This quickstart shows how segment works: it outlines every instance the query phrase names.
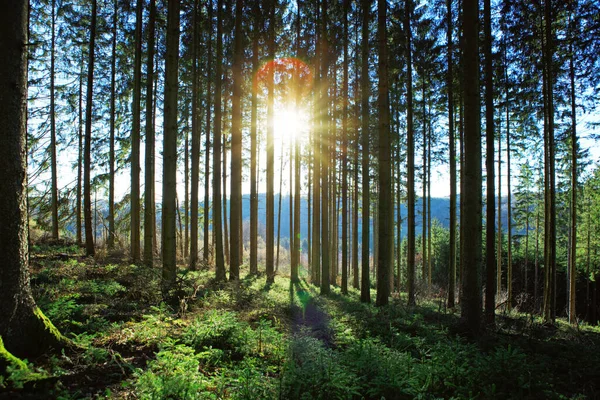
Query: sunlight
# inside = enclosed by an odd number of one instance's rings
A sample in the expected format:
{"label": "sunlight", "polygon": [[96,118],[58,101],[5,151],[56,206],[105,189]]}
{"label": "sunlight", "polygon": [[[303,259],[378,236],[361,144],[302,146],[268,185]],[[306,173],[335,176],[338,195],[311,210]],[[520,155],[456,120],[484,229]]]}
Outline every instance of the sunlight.
{"label": "sunlight", "polygon": [[275,114],[274,125],[274,131],[275,141],[280,142],[290,143],[296,140],[303,142],[308,135],[308,121],[309,123],[308,115],[300,109],[290,107],[278,110]]}

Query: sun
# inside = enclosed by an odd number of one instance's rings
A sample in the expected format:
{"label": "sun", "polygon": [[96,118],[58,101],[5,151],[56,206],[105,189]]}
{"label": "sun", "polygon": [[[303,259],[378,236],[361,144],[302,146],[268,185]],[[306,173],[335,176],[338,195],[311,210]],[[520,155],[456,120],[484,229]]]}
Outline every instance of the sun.
{"label": "sun", "polygon": [[291,107],[290,107],[280,109],[275,112],[274,123],[274,137],[277,142],[291,143],[297,140],[304,141],[308,134],[309,122],[308,115],[302,109]]}

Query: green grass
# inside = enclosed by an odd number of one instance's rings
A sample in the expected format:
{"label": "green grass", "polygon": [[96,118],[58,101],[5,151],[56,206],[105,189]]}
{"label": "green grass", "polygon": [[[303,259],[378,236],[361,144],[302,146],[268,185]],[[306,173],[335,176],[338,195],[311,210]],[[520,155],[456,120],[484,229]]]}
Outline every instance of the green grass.
{"label": "green grass", "polygon": [[422,300],[417,307],[407,308],[404,295],[395,295],[388,307],[379,308],[360,302],[358,292],[352,288],[346,297],[336,287],[328,297],[318,296],[318,288],[304,281],[292,285],[288,278],[277,276],[273,285],[265,286],[265,276],[245,276],[238,282],[215,282],[211,271],[181,272],[177,281],[178,302],[163,301],[160,289],[160,270],[117,263],[102,265],[89,264],[73,252],[73,258],[61,261],[53,256],[53,251],[63,254],[73,249],[45,247],[40,257],[34,256],[32,288],[40,308],[62,332],[78,346],[25,365],[33,374],[11,369],[0,381],[12,398],[37,398],[248,399],[405,399],[467,398],[490,399],[525,398],[592,398],[600,396],[600,327],[573,327],[561,321],[554,327],[545,326],[538,319],[515,313],[498,317],[498,328],[475,340],[460,337],[457,315],[444,309],[437,299]]}

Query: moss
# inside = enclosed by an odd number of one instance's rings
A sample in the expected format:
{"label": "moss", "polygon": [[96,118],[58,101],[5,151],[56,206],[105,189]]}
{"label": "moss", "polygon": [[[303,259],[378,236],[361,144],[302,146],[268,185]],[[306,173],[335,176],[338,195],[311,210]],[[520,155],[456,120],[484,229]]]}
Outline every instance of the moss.
{"label": "moss", "polygon": [[51,337],[49,341],[54,345],[57,345],[61,343],[66,344],[70,341],[60,333],[60,332],[49,319],[50,318],[46,317],[39,307],[35,306],[33,311],[36,318],[38,318],[42,323],[45,329]]}
{"label": "moss", "polygon": [[2,337],[0,335],[0,372],[4,372],[8,366],[12,366],[12,367],[25,370],[28,369],[27,365],[25,362],[11,354],[5,347]]}

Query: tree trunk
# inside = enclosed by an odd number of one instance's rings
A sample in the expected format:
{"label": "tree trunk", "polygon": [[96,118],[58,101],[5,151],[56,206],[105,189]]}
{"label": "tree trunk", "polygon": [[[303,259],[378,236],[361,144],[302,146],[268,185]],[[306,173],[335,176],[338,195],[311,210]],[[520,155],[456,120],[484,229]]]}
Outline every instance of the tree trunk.
{"label": "tree trunk", "polygon": [[343,100],[342,121],[342,192],[341,196],[342,198],[342,275],[341,290],[343,294],[347,294],[348,290],[348,169],[347,165],[348,161],[347,155],[348,139],[348,44],[349,40],[348,23],[349,0],[344,0],[343,5],[343,28],[344,32],[343,53],[343,79],[342,96]]}
{"label": "tree trunk", "polygon": [[446,0],[447,10],[447,17],[448,71],[447,81],[448,91],[448,118],[449,142],[450,186],[449,247],[449,266],[448,289],[448,307],[453,309],[455,302],[456,272],[456,154],[454,124],[454,101],[453,97],[454,93],[453,58],[453,49],[452,36],[453,30],[452,19],[452,0]]}
{"label": "tree trunk", "polygon": [[415,305],[415,222],[416,218],[415,213],[415,164],[414,166],[415,150],[413,120],[413,102],[412,65],[411,24],[413,4],[413,0],[405,0],[405,17],[404,26],[406,38],[407,68],[407,80],[406,84],[407,90],[407,188],[408,226],[407,233],[408,246],[407,253],[407,280],[408,302],[410,306]]}
{"label": "tree trunk", "polygon": [[[222,194],[223,224],[224,231],[223,235],[225,262],[226,264],[230,265],[229,229],[228,224],[228,218],[227,195],[227,154],[228,150],[226,141],[225,143],[224,141],[222,151],[223,156],[222,171],[222,186],[223,196]],[[225,103],[224,110],[227,106],[226,101]],[[227,92],[227,89],[224,91]]]}
{"label": "tree trunk", "polygon": [[116,99],[116,56],[117,34],[118,12],[118,1],[115,0],[113,4],[112,35],[111,64],[111,83],[110,106],[109,159],[109,197],[108,201],[109,207],[107,219],[109,223],[107,245],[110,250],[114,247],[115,235],[115,139],[116,107],[115,103]]}
{"label": "tree trunk", "polygon": [[134,66],[133,89],[132,120],[131,143],[131,206],[130,210],[131,220],[131,258],[133,263],[136,264],[140,262],[140,138],[141,74],[142,40],[142,30],[143,0],[137,0],[136,13],[135,38]]}
{"label": "tree trunk", "polygon": [[475,335],[480,331],[482,302],[481,295],[481,279],[480,274],[481,266],[482,216],[481,140],[480,129],[479,68],[478,46],[479,24],[479,6],[477,0],[463,0],[464,57],[463,76],[463,87],[465,106],[465,168],[462,172],[466,197],[464,211],[464,241],[469,244],[464,248],[464,268],[462,280],[461,307],[461,317],[466,328],[471,334]]}
{"label": "tree trunk", "polygon": [[145,149],[145,175],[144,218],[144,264],[152,268],[155,248],[154,243],[154,237],[156,228],[155,217],[155,192],[154,188],[155,174],[155,163],[154,161],[155,155],[154,104],[153,87],[155,74],[154,73],[155,39],[156,5],[156,0],[150,0],[150,12],[148,21],[147,64],[146,98]]}
{"label": "tree trunk", "polygon": [[221,165],[222,131],[222,81],[223,47],[222,28],[223,0],[217,0],[217,38],[216,61],[215,108],[213,151],[213,225],[215,245],[216,279],[219,281],[226,279],[225,264],[223,248],[223,235],[221,199]]}
{"label": "tree trunk", "polygon": [[174,285],[176,277],[176,220],[177,146],[177,137],[178,131],[177,120],[178,69],[180,6],[179,0],[168,1],[165,76],[164,111],[164,130],[163,153],[164,164],[163,169],[163,187],[162,196],[163,200],[162,211],[163,215],[162,238],[162,251],[163,263],[162,278],[163,292]]}
{"label": "tree trunk", "polygon": [[[258,100],[257,85],[252,85],[251,104],[251,165],[250,180],[251,184],[250,207],[250,274],[258,274],[258,263],[257,259],[258,255],[258,209],[257,166],[257,118]],[[259,59],[259,29],[258,22],[255,21],[253,25],[252,40],[252,66],[253,76],[256,76],[259,66],[258,57]]]}
{"label": "tree trunk", "polygon": [[378,230],[379,246],[377,280],[377,294],[376,305],[381,306],[388,305],[390,290],[390,270],[393,264],[393,201],[391,175],[391,146],[390,123],[389,95],[387,47],[387,0],[378,0],[378,25],[379,57],[378,76],[379,136],[378,144],[379,166],[378,173],[379,181]]}
{"label": "tree trunk", "polygon": [[[0,241],[2,248],[0,255],[0,309],[0,346],[19,357],[36,357],[52,347],[59,348],[66,341],[36,305],[31,293],[28,257],[27,173],[26,147],[27,55],[27,37],[28,1],[13,1],[6,2],[0,17],[0,54],[6,57],[0,65],[0,123],[4,130],[0,138],[0,170],[4,176],[0,183]],[[94,1],[92,9],[94,16],[96,10]],[[0,365],[3,370],[7,365]],[[6,360],[0,359],[1,364]]]}
{"label": "tree trunk", "polygon": [[[274,283],[274,142],[274,98],[275,94],[274,89],[274,73],[273,68],[269,68],[267,79],[268,92],[267,107],[267,175],[266,228],[266,266],[267,284]],[[268,50],[270,59],[275,59],[275,0],[271,0],[269,6],[269,21],[268,44]]]}
{"label": "tree trunk", "polygon": [[322,113],[319,119],[321,132],[321,163],[322,167],[321,184],[321,204],[322,208],[321,219],[322,224],[321,228],[322,240],[322,263],[320,293],[324,295],[330,294],[330,242],[329,231],[330,233],[329,219],[330,215],[329,204],[330,197],[329,188],[329,166],[331,150],[330,136],[328,130],[329,123],[331,117],[328,110],[329,100],[328,90],[329,46],[327,28],[328,7],[327,0],[321,0],[322,11],[320,21],[320,30],[321,50],[320,55],[321,59],[320,84],[320,101]]}
{"label": "tree trunk", "polygon": [[[301,199],[301,175],[300,177],[301,166],[300,143],[297,137],[294,143],[294,158],[295,162],[294,173],[294,190],[293,227],[293,233],[290,231],[290,248],[292,252],[291,269],[291,280],[294,284],[299,281],[299,272],[302,248],[301,241],[301,217],[300,213]],[[301,56],[301,2],[296,0],[297,10],[296,55],[299,59]],[[300,106],[301,92],[297,86],[295,96],[296,109]],[[296,70],[296,77],[298,77],[300,72]],[[292,168],[290,165],[290,172]]]}
{"label": "tree trunk", "polygon": [[191,213],[190,218],[190,245],[189,266],[191,270],[197,269],[198,251],[198,226],[199,194],[200,140],[200,115],[199,105],[201,96],[200,92],[199,77],[199,31],[200,19],[199,0],[194,0],[193,13],[192,61],[192,121],[191,166],[191,183],[190,206]]}
{"label": "tree trunk", "polygon": [[[577,229],[577,156],[578,148],[576,126],[576,105],[575,82],[575,72],[574,59],[573,38],[571,38],[570,43],[569,72],[570,78],[571,126],[571,228],[571,238],[569,272],[569,321],[572,325],[577,323],[576,306],[576,287],[577,273],[576,269]],[[571,29],[573,36],[575,30]]]}
{"label": "tree trunk", "polygon": [[77,242],[80,246],[83,242],[82,237],[82,186],[83,164],[83,145],[84,137],[83,128],[84,124],[83,115],[83,78],[84,60],[83,49],[82,51],[82,55],[79,79],[78,108],[78,157],[77,172],[76,215],[76,232]]}
{"label": "tree trunk", "polygon": [[494,158],[495,154],[494,111],[494,100],[492,50],[491,3],[490,0],[484,0],[484,28],[485,62],[484,66],[485,76],[485,105],[486,113],[485,115],[486,147],[486,265],[485,304],[485,318],[486,324],[493,326],[495,322],[496,292],[496,270],[495,265],[496,259],[495,236],[495,165]]}
{"label": "tree trunk", "polygon": [[505,74],[506,96],[506,141],[507,163],[507,245],[507,310],[511,312],[513,299],[512,256],[512,208],[511,185],[511,170],[510,137],[510,127],[509,108],[508,106],[509,102],[508,71],[507,73],[508,65],[505,59]]}
{"label": "tree trunk", "polygon": [[370,240],[370,203],[369,154],[369,105],[370,83],[368,72],[369,46],[369,23],[371,11],[371,0],[362,0],[362,9],[363,17],[362,21],[361,68],[361,128],[362,162],[362,213],[361,266],[361,302],[370,303],[370,276],[369,272]]}
{"label": "tree trunk", "polygon": [[205,187],[203,217],[204,218],[203,257],[204,262],[208,264],[210,255],[209,248],[209,205],[210,199],[209,195],[210,181],[210,151],[211,145],[210,141],[211,119],[211,105],[212,61],[212,42],[213,6],[212,0],[207,1],[208,26],[207,51],[208,55],[207,60],[207,81],[206,104],[206,127],[205,150],[205,162],[204,181]]}
{"label": "tree trunk", "polygon": [[91,200],[91,136],[92,114],[93,84],[94,72],[96,21],[97,17],[96,12],[96,0],[92,0],[92,9],[90,33],[89,48],[88,70],[87,83],[86,108],[85,138],[84,151],[84,216],[86,243],[86,256],[95,256]]}
{"label": "tree trunk", "polygon": [[236,0],[235,23],[234,56],[232,69],[233,79],[232,113],[231,142],[231,193],[230,226],[231,230],[230,239],[231,258],[229,280],[238,280],[240,266],[242,262],[239,248],[243,239],[240,234],[242,203],[242,111],[241,107],[242,87],[242,65],[243,61],[242,20],[242,14],[243,0]]}
{"label": "tree trunk", "polygon": [[50,142],[51,164],[51,204],[52,226],[52,237],[55,241],[59,239],[58,195],[57,161],[56,126],[55,93],[55,74],[56,18],[56,0],[52,0],[51,5],[51,44],[50,83],[50,127],[51,133]]}

